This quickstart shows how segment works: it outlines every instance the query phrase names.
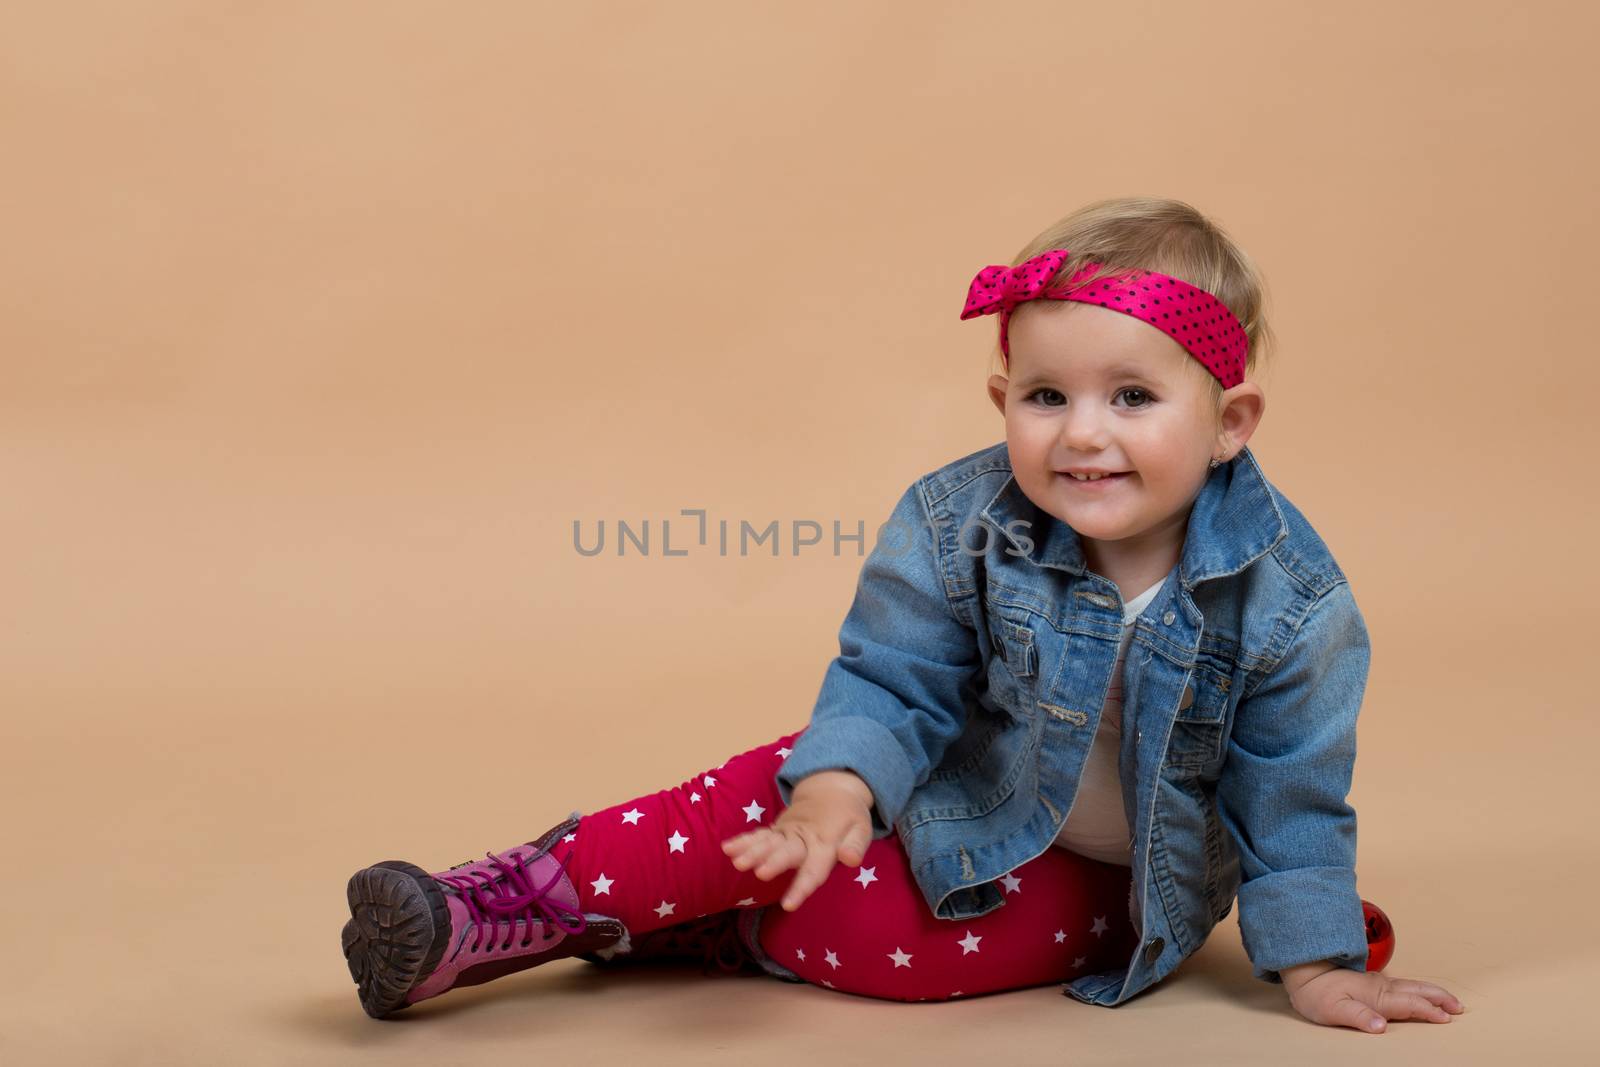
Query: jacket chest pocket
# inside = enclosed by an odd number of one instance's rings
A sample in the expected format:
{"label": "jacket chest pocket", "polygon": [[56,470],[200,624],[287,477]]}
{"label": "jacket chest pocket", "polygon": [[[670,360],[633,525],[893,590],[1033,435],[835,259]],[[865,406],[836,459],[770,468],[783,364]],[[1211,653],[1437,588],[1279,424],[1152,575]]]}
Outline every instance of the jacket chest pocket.
{"label": "jacket chest pocket", "polygon": [[1024,715],[1032,703],[1031,695],[1038,668],[1038,652],[1029,614],[1025,610],[989,603],[986,614],[992,648],[992,654],[987,665],[987,678],[992,699],[1003,709],[1016,716]]}
{"label": "jacket chest pocket", "polygon": [[1019,678],[1033,677],[1036,673],[1037,657],[1033,630],[1027,626],[1001,618],[997,627],[991,631],[997,656],[1003,660],[1010,673]]}
{"label": "jacket chest pocket", "polygon": [[1213,780],[1219,774],[1224,754],[1232,686],[1230,677],[1204,666],[1195,666],[1182,692],[1174,721],[1168,756],[1170,765],[1200,772],[1201,776]]}

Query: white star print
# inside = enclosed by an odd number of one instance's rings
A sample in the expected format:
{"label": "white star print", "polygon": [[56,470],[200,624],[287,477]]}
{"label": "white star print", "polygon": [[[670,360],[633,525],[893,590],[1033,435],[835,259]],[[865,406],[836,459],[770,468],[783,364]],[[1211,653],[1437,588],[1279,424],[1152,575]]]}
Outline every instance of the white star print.
{"label": "white star print", "polygon": [[887,954],[893,961],[896,968],[904,966],[909,969],[912,956],[911,954],[906,954],[897,946],[895,953]]}
{"label": "white star print", "polygon": [[1061,943],[1065,941],[1067,934],[1063,931],[1058,929],[1053,936],[1056,943]]}
{"label": "white star print", "polygon": [[860,883],[864,888],[872,882],[877,880],[875,873],[875,867],[862,867],[858,875],[854,880]]}
{"label": "white star print", "polygon": [[691,803],[696,803],[700,802],[702,798],[698,792],[692,792],[690,799]]}
{"label": "white star print", "polygon": [[836,955],[833,950],[829,949],[825,954],[824,961],[837,970],[840,965]]}
{"label": "white star print", "polygon": [[803,949],[796,949],[796,954],[799,960],[804,961],[806,957]]}
{"label": "white star print", "polygon": [[956,942],[963,947],[963,955],[973,952],[979,951],[979,942],[983,938],[972,935],[969,928],[966,932],[966,937]]}
{"label": "white star print", "polygon": [[1109,929],[1105,916],[1097,916],[1094,923],[1090,931],[1098,936],[1100,936]]}
{"label": "white star print", "polygon": [[1020,879],[1012,873],[1005,876],[1001,879],[1005,887],[1005,892],[1020,892]]}
{"label": "white star print", "polygon": [[963,991],[955,991],[950,994],[951,998],[961,995]]}
{"label": "white star print", "polygon": [[564,843],[572,843],[575,839],[575,833],[570,833],[566,835],[562,839]]}
{"label": "white star print", "polygon": [[703,780],[705,785],[709,788],[714,786],[717,784],[716,779],[710,776],[706,776]]}
{"label": "white star print", "polygon": [[680,834],[676,829],[672,836],[667,839],[669,844],[669,852],[684,852],[684,844],[690,839]]}
{"label": "white star print", "polygon": [[823,980],[822,984],[827,987],[831,989],[837,988],[829,981]]}
{"label": "white star print", "polygon": [[1086,959],[1083,957],[1078,957],[1073,960],[1072,967],[1077,968],[1082,966],[1086,963]]}
{"label": "white star print", "polygon": [[623,823],[630,825],[637,825],[639,819],[642,818],[644,813],[640,812],[637,808],[633,808],[621,815]]}
{"label": "white star print", "polygon": [[757,903],[754,898],[746,897],[737,902],[736,906],[753,906]]}
{"label": "white star print", "polygon": [[760,818],[766,809],[761,806],[754,799],[750,804],[741,810],[746,814],[746,822],[760,822]]}
{"label": "white star print", "polygon": [[787,747],[782,747],[776,750],[776,751],[779,756],[786,759],[792,752],[792,749]]}
{"label": "white star print", "polygon": [[608,879],[602,872],[598,878],[590,883],[593,888],[596,895],[601,894],[605,894],[609,895],[611,885],[614,884],[615,879]]}
{"label": "white star print", "polygon": [[661,904],[655,910],[658,916],[664,917],[675,913],[675,904],[667,902],[663,900]]}

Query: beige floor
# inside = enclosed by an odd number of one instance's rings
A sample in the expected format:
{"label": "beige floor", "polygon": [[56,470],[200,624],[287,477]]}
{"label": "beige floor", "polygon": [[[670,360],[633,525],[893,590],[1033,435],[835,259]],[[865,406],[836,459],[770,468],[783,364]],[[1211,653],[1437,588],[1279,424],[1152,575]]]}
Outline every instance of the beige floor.
{"label": "beige floor", "polygon": [[[9,1063],[408,1063],[496,1061],[716,1063],[895,1062],[918,1051],[941,1062],[1189,1062],[1378,1062],[1433,1063],[1580,1062],[1579,1049],[1594,1047],[1586,1006],[1597,976],[1587,915],[1595,869],[1591,840],[1561,839],[1558,826],[1516,823],[1534,806],[1531,795],[1442,815],[1486,768],[1457,766],[1446,743],[1416,791],[1365,798],[1360,888],[1395,917],[1401,940],[1390,972],[1440,981],[1464,999],[1470,1012],[1447,1025],[1399,1024],[1379,1038],[1315,1026],[1294,1016],[1280,991],[1252,980],[1232,918],[1168,981],[1114,1011],[1081,1005],[1049,986],[951,1004],[888,1004],[764,978],[702,977],[690,968],[611,976],[572,960],[437,999],[390,1023],[362,1015],[337,947],[344,879],[352,868],[393,855],[436,867],[531,836],[576,806],[584,810],[674,782],[766,737],[746,725],[726,752],[702,761],[685,740],[642,727],[609,766],[593,751],[561,749],[553,723],[455,708],[460,734],[442,745],[412,739],[439,735],[442,717],[370,698],[272,699],[224,714],[196,692],[174,708],[128,705],[117,718],[98,719],[40,706],[6,747],[5,808],[13,814],[11,875],[5,888],[6,939],[14,960],[0,1005],[0,1047]],[[1406,782],[1396,758],[1364,764],[1364,779]],[[431,773],[440,754],[462,776],[481,775],[470,790]],[[1554,859],[1563,842],[1576,859]]]}

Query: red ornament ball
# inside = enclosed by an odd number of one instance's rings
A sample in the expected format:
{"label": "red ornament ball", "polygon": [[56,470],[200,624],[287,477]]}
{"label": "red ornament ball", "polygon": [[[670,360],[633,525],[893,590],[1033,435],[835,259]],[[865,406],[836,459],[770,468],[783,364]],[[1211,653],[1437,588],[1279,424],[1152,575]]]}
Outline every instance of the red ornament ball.
{"label": "red ornament ball", "polygon": [[1395,933],[1391,922],[1386,914],[1376,905],[1366,900],[1362,900],[1368,947],[1368,957],[1365,969],[1369,973],[1383,970],[1392,958],[1395,946]]}

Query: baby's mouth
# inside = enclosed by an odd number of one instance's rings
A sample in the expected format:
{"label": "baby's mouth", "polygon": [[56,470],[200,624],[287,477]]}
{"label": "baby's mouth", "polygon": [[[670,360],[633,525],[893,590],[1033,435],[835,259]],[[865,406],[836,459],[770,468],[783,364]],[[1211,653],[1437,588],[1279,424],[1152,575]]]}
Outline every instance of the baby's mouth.
{"label": "baby's mouth", "polygon": [[1096,476],[1080,476],[1065,472],[1059,472],[1065,477],[1076,484],[1083,485],[1094,485],[1119,480],[1128,476],[1132,472],[1121,472]]}

